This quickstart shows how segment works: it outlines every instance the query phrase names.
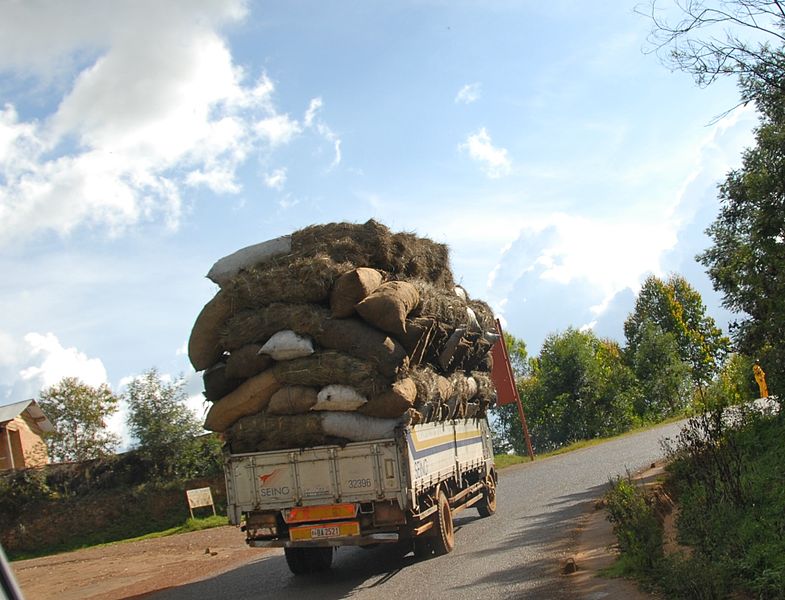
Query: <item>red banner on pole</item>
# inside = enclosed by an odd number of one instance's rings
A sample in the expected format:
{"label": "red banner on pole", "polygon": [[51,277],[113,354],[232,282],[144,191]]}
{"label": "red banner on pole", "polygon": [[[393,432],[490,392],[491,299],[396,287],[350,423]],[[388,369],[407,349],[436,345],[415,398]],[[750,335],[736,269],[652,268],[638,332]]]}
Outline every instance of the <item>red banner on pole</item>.
{"label": "red banner on pole", "polygon": [[496,388],[497,394],[497,405],[501,406],[517,402],[518,395],[514,377],[511,368],[506,346],[503,337],[491,348],[491,353],[493,364],[491,374],[491,378]]}
{"label": "red banner on pole", "polygon": [[523,406],[516,385],[500,321],[496,318],[496,328],[500,338],[491,349],[493,362],[491,374],[491,378],[496,388],[497,396],[497,405],[501,406],[513,403],[517,404],[520,419],[529,457],[534,461],[534,455]]}

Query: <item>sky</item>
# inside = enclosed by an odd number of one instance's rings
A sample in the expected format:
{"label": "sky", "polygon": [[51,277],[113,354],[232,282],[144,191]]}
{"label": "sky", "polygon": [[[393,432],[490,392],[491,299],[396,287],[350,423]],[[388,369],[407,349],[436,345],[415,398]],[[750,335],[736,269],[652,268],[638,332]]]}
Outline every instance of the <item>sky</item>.
{"label": "sky", "polygon": [[[751,143],[757,116],[751,108],[739,108],[735,82],[727,79],[700,90],[685,73],[668,71],[646,45],[651,22],[635,11],[638,2],[529,1],[255,2],[236,0],[25,0],[3,0],[0,13],[0,405],[35,397],[66,375],[122,393],[130,379],[153,367],[170,378],[185,377],[190,406],[202,417],[201,377],[190,366],[185,349],[195,317],[218,288],[204,276],[216,260],[239,249],[317,223],[376,219],[396,231],[411,231],[449,245],[454,276],[472,296],[489,302],[511,332],[535,355],[546,335],[576,326],[623,342],[622,325],[646,276],[682,273],[702,295],[710,313],[724,329],[731,319],[694,256],[710,244],[703,232],[718,213],[717,186]],[[130,443],[121,410],[110,425]]]}

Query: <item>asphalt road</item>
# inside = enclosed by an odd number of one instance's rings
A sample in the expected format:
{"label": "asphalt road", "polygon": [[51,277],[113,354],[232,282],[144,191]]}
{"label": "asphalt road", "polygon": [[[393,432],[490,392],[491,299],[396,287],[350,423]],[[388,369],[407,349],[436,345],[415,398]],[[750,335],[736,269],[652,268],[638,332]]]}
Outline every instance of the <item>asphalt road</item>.
{"label": "asphalt road", "polygon": [[498,511],[493,517],[481,519],[473,508],[460,513],[455,520],[457,548],[448,555],[421,561],[397,546],[383,546],[372,549],[340,548],[336,554],[331,571],[319,575],[295,577],[290,574],[281,551],[214,578],[159,592],[145,597],[156,600],[179,600],[199,598],[255,599],[260,598],[329,600],[343,598],[380,599],[448,598],[452,600],[529,598],[554,599],[571,598],[558,574],[561,562],[566,556],[579,518],[593,500],[601,496],[611,477],[642,469],[662,455],[660,440],[677,434],[679,424],[672,424],[570,453],[512,467],[501,471],[498,494]]}

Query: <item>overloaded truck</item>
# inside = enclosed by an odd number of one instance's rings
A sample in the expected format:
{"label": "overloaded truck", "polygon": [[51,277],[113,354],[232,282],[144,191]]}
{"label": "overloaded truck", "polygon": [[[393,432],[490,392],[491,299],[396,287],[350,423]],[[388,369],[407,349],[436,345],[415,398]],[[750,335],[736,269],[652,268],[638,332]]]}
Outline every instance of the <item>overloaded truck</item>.
{"label": "overloaded truck", "polygon": [[495,512],[497,481],[486,414],[497,398],[494,374],[507,357],[492,364],[501,342],[500,327],[487,303],[471,298],[453,279],[446,246],[410,233],[395,233],[373,220],[363,224],[339,223],[316,225],[238,251],[215,262],[207,276],[221,288],[198,315],[189,339],[189,357],[196,371],[203,371],[205,399],[210,403],[204,428],[220,433],[225,443],[229,521],[243,528],[250,546],[282,546],[292,572],[307,573],[329,568],[336,546],[410,542],[418,555],[449,552],[454,544],[452,515],[473,506],[485,517]]}
{"label": "overloaded truck", "polygon": [[472,418],[397,427],[390,437],[364,442],[228,455],[225,469],[229,521],[245,530],[247,544],[257,547],[283,547],[288,565],[293,573],[302,574],[330,568],[334,547],[370,545],[411,541],[416,555],[449,553],[454,547],[453,516],[466,508],[476,507],[481,516],[491,516],[496,510],[496,475],[489,429],[485,418]]}

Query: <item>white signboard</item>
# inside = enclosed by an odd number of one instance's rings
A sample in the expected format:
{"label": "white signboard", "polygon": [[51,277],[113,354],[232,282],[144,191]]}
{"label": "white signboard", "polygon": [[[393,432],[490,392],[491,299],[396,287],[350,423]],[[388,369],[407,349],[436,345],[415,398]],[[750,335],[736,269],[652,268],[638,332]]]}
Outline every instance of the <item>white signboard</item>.
{"label": "white signboard", "polygon": [[213,514],[216,514],[210,487],[188,490],[186,492],[191,518],[193,518],[193,509],[201,507],[211,506],[213,510]]}

